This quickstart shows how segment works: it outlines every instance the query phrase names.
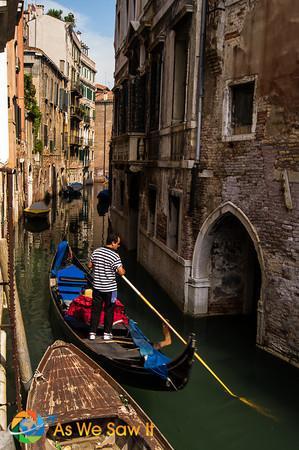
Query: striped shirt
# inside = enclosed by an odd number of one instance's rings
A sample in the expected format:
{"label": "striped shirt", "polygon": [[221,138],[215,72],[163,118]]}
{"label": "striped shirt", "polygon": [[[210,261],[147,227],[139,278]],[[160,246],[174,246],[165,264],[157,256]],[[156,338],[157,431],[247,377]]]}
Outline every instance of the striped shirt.
{"label": "striped shirt", "polygon": [[90,260],[93,266],[93,288],[100,291],[105,292],[111,292],[117,290],[116,276],[116,272],[118,268],[122,266],[122,262],[117,252],[106,247],[100,247],[93,252]]}

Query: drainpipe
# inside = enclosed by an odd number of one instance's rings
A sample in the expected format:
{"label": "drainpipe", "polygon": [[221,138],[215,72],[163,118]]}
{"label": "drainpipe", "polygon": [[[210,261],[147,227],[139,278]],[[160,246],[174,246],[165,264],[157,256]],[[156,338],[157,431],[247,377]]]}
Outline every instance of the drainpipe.
{"label": "drainpipe", "polygon": [[198,82],[197,87],[198,97],[197,120],[196,152],[195,155],[195,163],[192,169],[192,174],[190,196],[190,202],[189,213],[191,216],[194,209],[195,204],[196,184],[199,168],[201,148],[201,139],[202,117],[202,113],[204,93],[205,60],[204,59],[205,54],[206,28],[206,20],[208,9],[208,0],[202,0],[201,14],[200,27],[200,45],[199,52],[198,75]]}
{"label": "drainpipe", "polygon": [[199,61],[198,76],[198,90],[199,96],[197,116],[197,132],[196,151],[196,155],[195,157],[196,163],[199,163],[200,158],[201,144],[201,135],[202,115],[202,111],[204,92],[205,61],[204,61],[206,34],[206,19],[208,7],[208,0],[202,0],[201,20],[200,41]]}

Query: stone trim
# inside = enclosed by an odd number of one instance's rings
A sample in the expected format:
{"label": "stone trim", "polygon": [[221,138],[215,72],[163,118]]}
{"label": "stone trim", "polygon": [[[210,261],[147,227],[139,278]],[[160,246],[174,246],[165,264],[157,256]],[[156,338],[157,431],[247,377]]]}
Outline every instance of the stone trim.
{"label": "stone trim", "polygon": [[261,283],[260,298],[258,302],[257,315],[257,343],[263,345],[264,325],[264,292],[266,281],[264,266],[265,268],[264,258],[259,237],[256,230],[244,212],[231,202],[226,202],[214,210],[205,220],[200,230],[195,244],[192,263],[191,276],[188,283],[189,287],[188,292],[188,312],[195,315],[207,314],[208,310],[208,296],[210,284],[208,269],[208,262],[212,244],[213,241],[210,232],[217,221],[227,213],[231,213],[240,221],[247,231],[254,245],[260,266],[261,272]]}

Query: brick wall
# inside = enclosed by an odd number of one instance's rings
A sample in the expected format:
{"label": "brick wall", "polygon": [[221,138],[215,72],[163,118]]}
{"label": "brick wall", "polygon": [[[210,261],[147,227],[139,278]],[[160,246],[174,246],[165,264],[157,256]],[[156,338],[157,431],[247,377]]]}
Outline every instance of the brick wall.
{"label": "brick wall", "polygon": [[[217,53],[222,68],[215,73],[215,66],[211,66],[207,59],[202,138],[202,150],[199,174],[208,169],[212,175],[206,178],[199,175],[197,182],[195,209],[193,216],[193,238],[197,235],[206,217],[221,204],[230,201],[243,211],[257,232],[264,257],[263,275],[265,280],[263,296],[263,310],[265,327],[261,341],[262,346],[289,359],[298,360],[298,321],[299,317],[298,298],[298,215],[299,183],[298,170],[299,154],[298,147],[299,113],[295,111],[293,102],[288,103],[287,99],[293,91],[295,104],[297,95],[295,69],[292,61],[296,56],[292,22],[294,15],[299,18],[299,7],[286,11],[286,5],[280,6],[271,0],[268,16],[264,15],[268,1],[253,2],[240,1],[225,9],[224,46],[223,53]],[[229,141],[223,140],[223,94],[227,80],[238,80],[249,75],[256,75],[256,109],[257,117],[255,134],[252,139]],[[290,27],[280,38],[276,46],[277,30],[274,25],[280,26],[277,21],[282,17],[282,22]],[[284,169],[287,175],[293,209],[287,206],[286,189],[283,177]],[[214,15],[214,23],[210,17],[208,35],[214,33],[220,22],[220,16]],[[285,50],[291,63],[282,69],[281,65],[285,57]],[[266,49],[254,52],[261,42],[265,43]],[[194,246],[194,238],[190,242],[190,247]]]}

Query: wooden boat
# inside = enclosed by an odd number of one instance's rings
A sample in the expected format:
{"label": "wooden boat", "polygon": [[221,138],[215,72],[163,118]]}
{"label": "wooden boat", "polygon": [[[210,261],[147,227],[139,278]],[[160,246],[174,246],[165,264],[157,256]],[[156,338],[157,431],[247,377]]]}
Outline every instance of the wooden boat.
{"label": "wooden boat", "polygon": [[30,207],[24,209],[24,213],[25,217],[30,218],[34,218],[43,219],[47,218],[50,211],[50,209],[45,203],[41,201],[42,202],[37,202],[33,203]]}
{"label": "wooden boat", "polygon": [[83,188],[83,184],[79,182],[78,182],[69,183],[69,184],[63,188],[62,193],[64,197],[77,198],[81,196],[81,192]]}
{"label": "wooden boat", "polygon": [[57,341],[48,348],[39,365],[32,382],[27,401],[27,411],[33,411],[43,418],[46,425],[44,435],[34,444],[26,445],[26,450],[93,450],[97,449],[126,450],[169,450],[173,448],[146,414],[122,387],[98,365],[76,347],[61,341]]}
{"label": "wooden boat", "polygon": [[[115,378],[122,383],[146,389],[171,391],[182,389],[188,382],[192,365],[195,348],[195,339],[191,336],[187,345],[183,351],[177,358],[170,360],[161,352],[153,348],[143,334],[136,344],[134,322],[130,320],[130,328],[123,321],[114,325],[113,330],[113,340],[106,341],[102,339],[103,328],[99,327],[96,339],[92,341],[88,339],[89,326],[79,322],[70,321],[68,311],[71,307],[72,302],[80,293],[81,289],[90,289],[92,281],[90,273],[70,251],[67,241],[62,241],[59,246],[51,268],[50,281],[51,302],[53,317],[53,323],[57,331],[57,335],[75,344],[97,362]],[[149,348],[150,357],[144,357],[144,346]]]}

